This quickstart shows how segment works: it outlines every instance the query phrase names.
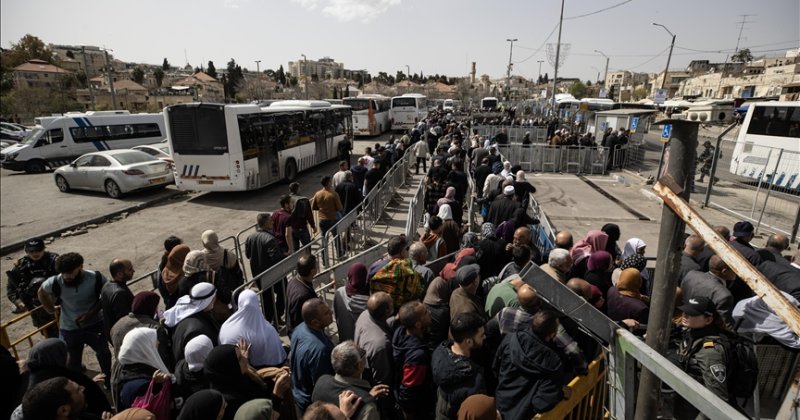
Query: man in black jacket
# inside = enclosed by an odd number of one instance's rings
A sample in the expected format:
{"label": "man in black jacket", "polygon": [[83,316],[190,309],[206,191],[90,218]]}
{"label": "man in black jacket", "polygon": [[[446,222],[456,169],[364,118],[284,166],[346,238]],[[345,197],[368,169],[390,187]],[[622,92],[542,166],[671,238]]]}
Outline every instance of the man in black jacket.
{"label": "man in black jacket", "polygon": [[483,345],[485,334],[483,318],[473,313],[460,313],[453,320],[450,327],[450,331],[453,341],[441,343],[434,351],[431,364],[434,381],[438,387],[436,408],[437,418],[456,418],[456,414],[464,400],[471,395],[476,394],[486,393],[486,386],[482,368],[471,360],[472,353]]}
{"label": "man in black jacket", "polygon": [[340,200],[343,204],[344,210],[344,214],[348,214],[359,205],[363,198],[361,193],[353,182],[353,174],[349,171],[345,171],[344,180],[336,186],[335,191],[339,196]]}
{"label": "man in black jacket", "polygon": [[[254,277],[262,273],[283,259],[283,254],[281,251],[277,238],[271,233],[273,229],[273,221],[270,213],[259,213],[257,216],[257,224],[256,231],[247,238],[245,244],[245,254],[250,263],[251,275]],[[275,321],[273,306],[272,292],[263,295],[263,309],[266,319],[271,322]],[[278,318],[284,313],[285,289],[283,281],[278,286],[273,288],[273,291],[278,294],[277,299],[277,306]],[[259,287],[262,288],[261,278],[258,280]]]}
{"label": "man in black jacket", "polygon": [[134,297],[133,294],[127,284],[128,281],[132,280],[135,271],[130,260],[120,259],[116,259],[111,262],[109,269],[111,279],[102,287],[100,297],[103,317],[103,321],[106,335],[110,343],[110,333],[111,329],[118,320],[130,313]]}
{"label": "man in black jacket", "polygon": [[[7,287],[7,298],[16,306],[11,313],[17,314],[32,310],[41,305],[37,296],[38,288],[45,279],[58,274],[55,269],[55,262],[58,254],[46,251],[44,241],[37,237],[26,242],[24,249],[26,255],[15,262],[13,268],[6,272],[8,278]],[[53,320],[54,316],[41,309],[31,313],[32,324],[37,328]],[[55,325],[42,332],[47,337],[58,337],[58,329]]]}
{"label": "man in black jacket", "polygon": [[475,170],[474,174],[475,184],[475,188],[477,193],[477,197],[481,198],[483,194],[483,190],[485,181],[489,174],[491,174],[491,169],[488,164],[488,157],[484,157],[480,163],[480,164]]}

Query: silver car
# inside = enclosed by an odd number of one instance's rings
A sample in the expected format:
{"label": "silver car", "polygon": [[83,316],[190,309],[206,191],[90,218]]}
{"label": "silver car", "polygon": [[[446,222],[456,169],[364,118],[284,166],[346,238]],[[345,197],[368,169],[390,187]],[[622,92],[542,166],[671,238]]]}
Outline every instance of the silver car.
{"label": "silver car", "polygon": [[70,164],[56,169],[54,176],[55,182],[60,191],[65,192],[76,189],[106,192],[111,198],[118,198],[125,194],[133,191],[151,188],[162,188],[174,182],[174,176],[170,163],[158,159],[141,151],[131,150],[110,150],[84,154]]}

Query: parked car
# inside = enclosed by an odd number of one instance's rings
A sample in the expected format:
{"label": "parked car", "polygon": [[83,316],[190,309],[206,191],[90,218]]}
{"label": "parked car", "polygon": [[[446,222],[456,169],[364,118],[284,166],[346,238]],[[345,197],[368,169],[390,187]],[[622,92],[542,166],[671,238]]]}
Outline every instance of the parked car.
{"label": "parked car", "polygon": [[174,161],[172,157],[170,152],[169,145],[165,142],[161,142],[153,144],[137,146],[132,147],[131,149],[141,151],[161,160],[168,161],[174,168]]}
{"label": "parked car", "polygon": [[4,149],[7,147],[18,143],[18,141],[9,139],[4,139],[0,140],[0,150]]}
{"label": "parked car", "polygon": [[57,168],[54,174],[55,182],[60,191],[65,192],[75,189],[106,192],[111,198],[118,198],[127,193],[134,191],[152,188],[162,188],[174,182],[174,177],[171,165],[167,162],[155,158],[141,151],[133,150],[109,150],[84,154],[70,164]]}
{"label": "parked car", "polygon": [[6,122],[0,122],[0,138],[20,141],[31,132],[27,127],[18,124]]}

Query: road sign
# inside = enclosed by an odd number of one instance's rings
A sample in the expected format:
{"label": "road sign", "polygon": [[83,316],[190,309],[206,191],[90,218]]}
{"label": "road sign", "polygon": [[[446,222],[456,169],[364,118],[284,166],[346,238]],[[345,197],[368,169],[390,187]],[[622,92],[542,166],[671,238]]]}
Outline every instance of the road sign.
{"label": "road sign", "polygon": [[579,109],[582,111],[588,111],[589,109],[589,104],[586,102],[581,102],[579,106]]}
{"label": "road sign", "polygon": [[637,130],[638,123],[639,121],[639,117],[633,117],[631,121],[630,127],[630,131],[634,134]]}
{"label": "road sign", "polygon": [[665,143],[669,142],[669,140],[671,136],[671,128],[672,128],[671,124],[665,124],[662,131],[661,138],[661,142]]}
{"label": "road sign", "polygon": [[599,91],[598,97],[601,98],[606,98],[608,93],[607,89],[605,88],[601,88]]}
{"label": "road sign", "polygon": [[667,97],[668,93],[667,89],[658,89],[654,98],[653,102],[656,104],[663,104],[665,101]]}

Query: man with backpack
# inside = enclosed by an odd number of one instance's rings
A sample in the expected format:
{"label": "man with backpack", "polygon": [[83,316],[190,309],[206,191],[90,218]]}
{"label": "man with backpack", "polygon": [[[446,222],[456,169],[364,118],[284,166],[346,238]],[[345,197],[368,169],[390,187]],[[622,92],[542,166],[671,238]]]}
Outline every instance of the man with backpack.
{"label": "man with backpack", "polygon": [[107,385],[110,379],[111,357],[103,324],[100,295],[103,286],[107,281],[100,272],[83,270],[83,257],[77,253],[71,252],[60,255],[55,262],[56,271],[61,274],[50,277],[43,283],[38,291],[38,297],[44,307],[49,313],[53,313],[56,305],[60,305],[60,315],[59,322],[61,339],[66,342],[68,353],[68,368],[80,372],[84,345],[89,345],[95,352]]}

